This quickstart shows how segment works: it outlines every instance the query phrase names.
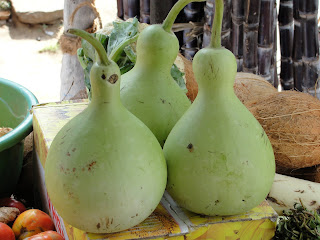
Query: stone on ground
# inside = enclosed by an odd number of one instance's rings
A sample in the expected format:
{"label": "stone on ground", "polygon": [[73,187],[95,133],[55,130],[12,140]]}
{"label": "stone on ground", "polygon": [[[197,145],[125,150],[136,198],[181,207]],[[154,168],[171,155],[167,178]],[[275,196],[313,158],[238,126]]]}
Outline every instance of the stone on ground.
{"label": "stone on ground", "polygon": [[20,22],[31,24],[36,24],[51,23],[59,19],[63,19],[64,0],[56,0],[52,1],[36,0],[31,1],[21,0],[12,0],[12,5]]}

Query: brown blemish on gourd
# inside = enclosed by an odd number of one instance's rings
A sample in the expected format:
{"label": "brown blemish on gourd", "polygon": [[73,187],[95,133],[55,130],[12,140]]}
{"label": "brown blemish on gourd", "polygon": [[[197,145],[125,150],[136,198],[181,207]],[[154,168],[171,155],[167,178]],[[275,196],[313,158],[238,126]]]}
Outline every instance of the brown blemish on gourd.
{"label": "brown blemish on gourd", "polygon": [[100,223],[99,223],[96,225],[97,229],[100,229]]}
{"label": "brown blemish on gourd", "polygon": [[71,155],[68,151],[66,154],[67,156],[71,156]]}
{"label": "brown blemish on gourd", "polygon": [[117,74],[113,74],[109,77],[108,81],[112,84],[116,83],[118,80],[118,75]]}
{"label": "brown blemish on gourd", "polygon": [[189,152],[193,152],[194,148],[193,150],[193,144],[191,143],[189,143],[187,147],[188,150],[189,148]]}
{"label": "brown blemish on gourd", "polygon": [[136,100],[140,103],[145,103],[142,101]]}
{"label": "brown blemish on gourd", "polygon": [[76,150],[76,148],[74,148],[73,147],[72,152],[75,152]]}
{"label": "brown blemish on gourd", "polygon": [[106,78],[105,74],[102,74],[101,77],[104,81]]}
{"label": "brown blemish on gourd", "polygon": [[76,168],[72,168],[74,169],[71,171],[75,172],[76,170]]}
{"label": "brown blemish on gourd", "polygon": [[113,224],[113,217],[111,220],[111,224]]}
{"label": "brown blemish on gourd", "polygon": [[221,201],[217,200],[215,201],[215,205],[216,205]]}
{"label": "brown blemish on gourd", "polygon": [[109,223],[109,218],[107,217],[105,218],[106,222],[106,226],[108,229]]}
{"label": "brown blemish on gourd", "polygon": [[160,99],[163,104],[165,103],[165,100],[161,98]]}
{"label": "brown blemish on gourd", "polygon": [[87,166],[88,171],[92,171],[90,170],[92,169],[94,165],[96,165],[97,162],[95,161],[93,161],[87,165]]}

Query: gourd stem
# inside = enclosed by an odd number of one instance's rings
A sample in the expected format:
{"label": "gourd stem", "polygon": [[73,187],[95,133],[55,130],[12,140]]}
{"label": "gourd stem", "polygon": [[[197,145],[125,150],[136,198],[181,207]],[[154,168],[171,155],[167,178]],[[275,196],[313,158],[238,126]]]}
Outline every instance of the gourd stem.
{"label": "gourd stem", "polygon": [[87,32],[83,30],[71,28],[67,30],[67,33],[69,33],[80,37],[84,39],[90,43],[95,49],[97,54],[98,54],[99,60],[101,64],[108,65],[110,64],[107,54],[103,46],[97,39]]}
{"label": "gourd stem", "polygon": [[171,32],[172,27],[176,18],[182,9],[188,4],[192,2],[203,2],[206,0],[179,0],[171,9],[167,16],[162,25],[163,29],[168,32]]}
{"label": "gourd stem", "polygon": [[122,53],[124,48],[130,44],[136,41],[139,35],[140,34],[136,34],[135,36],[129,39],[128,39],[125,41],[111,52],[109,55],[109,57],[112,61],[117,62],[120,57],[120,56]]}
{"label": "gourd stem", "polygon": [[209,46],[212,48],[220,48],[221,46],[221,36],[222,24],[224,7],[223,0],[215,0],[215,11],[214,18],[212,26],[212,30],[211,39]]}

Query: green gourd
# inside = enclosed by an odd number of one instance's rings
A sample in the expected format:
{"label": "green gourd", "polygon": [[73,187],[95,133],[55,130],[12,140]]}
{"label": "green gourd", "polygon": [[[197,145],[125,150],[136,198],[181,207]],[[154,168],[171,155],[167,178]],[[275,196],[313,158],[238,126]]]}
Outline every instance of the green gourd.
{"label": "green gourd", "polygon": [[233,90],[233,85],[237,69],[236,59],[232,53],[221,46],[221,26],[223,11],[223,0],[216,0],[216,11],[213,24],[211,43],[208,47],[197,52],[193,60],[193,69],[199,88],[198,95],[189,109],[177,123],[169,135],[163,148],[168,168],[168,177],[167,190],[179,205],[195,213],[207,215],[232,215],[242,213],[255,207],[263,201],[271,188],[275,174],[275,161],[272,147],[262,127],[254,117],[238,99]]}
{"label": "green gourd", "polygon": [[98,62],[94,63],[90,73],[92,88],[92,99],[87,108],[68,122],[58,133],[51,144],[45,166],[45,178],[48,194],[55,208],[64,220],[75,227],[85,231],[96,233],[107,233],[120,231],[137,225],[149,216],[159,203],[165,190],[167,174],[166,165],[162,149],[156,138],[148,128],[122,105],[120,98],[120,71],[115,62],[109,60],[103,47],[98,40],[82,30],[70,29],[68,32],[82,37],[94,46],[98,55]]}
{"label": "green gourd", "polygon": [[[172,8],[164,21],[162,25],[158,24],[151,25],[142,31],[138,37],[136,46],[137,58],[134,68],[122,76],[121,89],[121,99],[125,107],[147,125],[157,138],[162,147],[171,130],[176,123],[188,108],[190,107],[191,103],[183,91],[173,79],[170,73],[173,64],[179,52],[179,43],[177,38],[171,29],[176,17],[183,7],[193,0],[179,0]],[[197,0],[196,2],[200,2],[205,0]]]}

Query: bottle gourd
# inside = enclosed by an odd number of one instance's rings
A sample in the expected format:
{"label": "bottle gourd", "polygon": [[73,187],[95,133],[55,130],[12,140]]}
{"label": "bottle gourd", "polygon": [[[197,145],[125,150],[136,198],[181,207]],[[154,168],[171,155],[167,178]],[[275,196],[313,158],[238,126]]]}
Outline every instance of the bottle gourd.
{"label": "bottle gourd", "polygon": [[[122,76],[121,89],[121,99],[125,107],[147,125],[157,138],[160,144],[163,145],[170,131],[186,110],[190,107],[191,103],[183,91],[173,79],[170,72],[173,64],[179,52],[179,43],[177,38],[171,30],[173,24],[178,14],[184,6],[191,2],[191,0],[179,0],[172,8],[162,25],[158,24],[151,25],[142,31],[138,37],[136,46],[137,58],[135,66],[128,72]],[[205,1],[199,0],[195,2]]]}
{"label": "bottle gourd", "polygon": [[149,129],[123,106],[120,99],[120,71],[115,62],[109,60],[105,51],[99,41],[84,31],[71,28],[68,32],[82,37],[94,46],[98,55],[98,61],[92,67],[90,74],[92,89],[92,99],[87,108],[68,122],[58,133],[52,142],[45,165],[45,178],[47,190],[54,206],[63,219],[73,226],[82,230],[95,233],[107,233],[120,231],[134,226],[140,223],[152,213],[160,201],[165,189],[167,175],[166,164],[160,144]]}
{"label": "bottle gourd", "polygon": [[174,127],[168,137],[164,146],[164,151],[168,169],[168,178],[167,189],[171,196],[183,207],[195,213],[207,215],[232,215],[242,213],[256,207],[264,200],[272,186],[275,173],[275,161],[272,147],[262,127],[254,117],[238,99],[233,90],[233,85],[237,69],[236,59],[232,53],[221,46],[221,26],[223,11],[223,0],[216,0],[216,11],[213,24],[211,44],[197,52],[193,60],[193,69],[199,88],[198,94],[192,105]]}

